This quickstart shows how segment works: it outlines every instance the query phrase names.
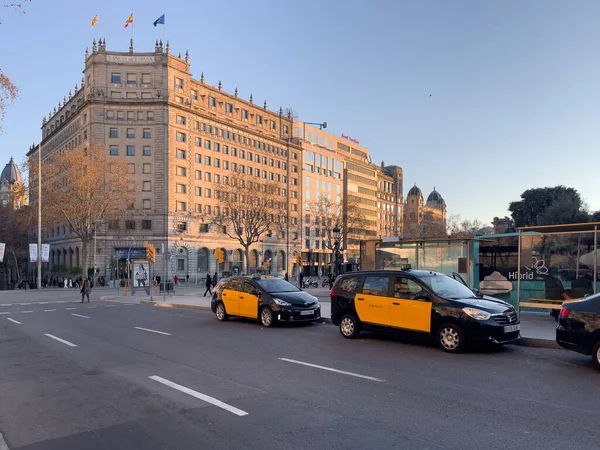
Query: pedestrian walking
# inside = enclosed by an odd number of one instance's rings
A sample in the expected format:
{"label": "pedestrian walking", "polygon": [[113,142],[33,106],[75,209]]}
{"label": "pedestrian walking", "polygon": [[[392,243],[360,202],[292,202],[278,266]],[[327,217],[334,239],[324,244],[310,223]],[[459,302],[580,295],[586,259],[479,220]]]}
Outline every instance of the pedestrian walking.
{"label": "pedestrian walking", "polygon": [[215,273],[212,279],[212,285],[214,290],[214,287],[216,287],[218,280],[218,278],[217,273]]}
{"label": "pedestrian walking", "polygon": [[68,282],[67,278],[64,278],[63,284],[63,288],[66,289],[68,288]]}
{"label": "pedestrian walking", "polygon": [[174,285],[178,285],[179,279],[177,275],[175,275],[174,278]]}
{"label": "pedestrian walking", "polygon": [[87,295],[87,301],[89,304],[90,300],[90,292],[91,288],[89,279],[87,278],[83,278],[81,290],[82,298],[81,303],[84,303],[84,299]]}
{"label": "pedestrian walking", "polygon": [[206,297],[207,292],[212,295],[211,289],[212,281],[210,274],[207,274],[206,279],[206,291],[205,289],[204,297]]}
{"label": "pedestrian walking", "polygon": [[189,281],[190,275],[189,274],[190,273],[186,274],[186,284],[190,282]]}

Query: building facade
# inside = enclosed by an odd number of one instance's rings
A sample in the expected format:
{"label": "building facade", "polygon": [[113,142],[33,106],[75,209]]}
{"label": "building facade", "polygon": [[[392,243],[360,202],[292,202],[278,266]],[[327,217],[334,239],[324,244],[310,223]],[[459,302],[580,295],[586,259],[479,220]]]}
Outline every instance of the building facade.
{"label": "building facade", "polygon": [[[290,271],[294,255],[300,251],[300,174],[301,148],[291,135],[293,120],[281,111],[269,111],[266,101],[259,105],[239,97],[237,87],[233,93],[225,92],[220,81],[216,87],[206,83],[202,74],[199,80],[192,77],[189,54],[173,56],[168,43],[156,42],[154,52],[134,52],[133,40],[128,53],[107,51],[106,40],[94,41],[91,53],[86,50],[82,82],[42,122],[42,158],[46,159],[55,152],[80,146],[102,145],[112,158],[125,158],[136,192],[133,214],[124,221],[114,217],[98,225],[94,264],[107,279],[121,278],[126,271],[127,260],[145,257],[144,242],[153,243],[157,251],[155,274],[172,278],[175,274],[181,279],[203,279],[207,273],[231,274],[252,272],[264,268],[263,262],[269,261],[268,271],[275,273]],[[235,171],[280,184],[279,195],[286,200],[289,209],[282,211],[283,231],[269,233],[250,249],[250,267],[245,267],[242,247],[208,220],[219,206],[214,187],[227,181]],[[51,243],[51,266],[80,267],[78,239],[63,226],[45,230],[44,241]],[[215,256],[217,247],[224,250],[224,262],[218,263]],[[37,157],[35,149],[27,155]]]}
{"label": "building facade", "polygon": [[416,239],[427,237],[436,237],[445,236],[446,232],[446,203],[439,192],[434,188],[425,201],[421,190],[415,185],[408,192],[404,208],[404,227],[403,238]]}
{"label": "building facade", "polygon": [[9,161],[0,174],[0,206],[19,209],[27,205],[27,198],[23,181],[20,169],[11,157]]}

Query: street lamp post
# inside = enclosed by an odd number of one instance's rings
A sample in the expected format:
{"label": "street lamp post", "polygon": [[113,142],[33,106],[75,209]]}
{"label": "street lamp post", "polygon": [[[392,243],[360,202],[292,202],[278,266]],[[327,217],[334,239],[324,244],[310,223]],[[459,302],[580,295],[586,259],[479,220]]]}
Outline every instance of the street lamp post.
{"label": "street lamp post", "polygon": [[305,136],[306,134],[305,130],[305,126],[306,124],[319,126],[319,128],[320,130],[328,128],[327,127],[327,122],[319,123],[303,122],[303,140],[306,140]]}
{"label": "street lamp post", "polygon": [[335,269],[334,273],[335,275],[339,275],[339,270],[338,263],[339,259],[340,237],[340,233],[341,231],[337,224],[336,224],[332,231],[333,231],[334,239],[334,253],[335,251],[334,258]]}

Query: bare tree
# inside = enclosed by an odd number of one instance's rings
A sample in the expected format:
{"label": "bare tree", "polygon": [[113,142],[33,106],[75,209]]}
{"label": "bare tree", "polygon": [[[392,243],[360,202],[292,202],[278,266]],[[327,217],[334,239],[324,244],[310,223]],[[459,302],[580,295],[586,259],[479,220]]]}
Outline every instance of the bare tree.
{"label": "bare tree", "polygon": [[460,215],[452,215],[447,222],[447,231],[449,236],[456,237],[471,237],[476,235],[491,234],[493,233],[493,228],[489,226],[485,226],[484,223],[477,219],[473,220],[461,219]]}
{"label": "bare tree", "polygon": [[287,210],[285,199],[277,194],[277,184],[271,181],[263,180],[241,173],[236,173],[229,178],[229,184],[215,184],[214,190],[218,205],[213,209],[212,214],[207,217],[210,222],[219,226],[224,234],[233,239],[237,240],[244,249],[244,256],[247,271],[250,267],[249,248],[256,243],[265,235],[278,227],[278,222],[281,223],[281,215],[286,221],[285,211]]}
{"label": "bare tree", "polygon": [[442,237],[447,237],[446,223],[439,217],[434,216],[430,211],[425,211],[421,220],[416,226],[409,227],[405,226],[404,234],[404,238],[411,239],[420,239]]}
{"label": "bare tree", "polygon": [[[90,148],[78,147],[71,150],[57,151],[43,162],[42,193],[44,226],[53,226],[59,223],[69,227],[81,240],[84,269],[84,274],[88,274],[89,260],[89,250],[93,237],[95,224],[109,218],[114,218],[124,211],[132,209],[134,198],[134,184],[128,172],[128,163],[123,159],[108,156],[108,150],[100,146],[94,146]],[[30,180],[37,180],[37,165],[32,161],[30,168]],[[37,182],[32,182],[31,201],[37,200]]]}
{"label": "bare tree", "polygon": [[[307,224],[313,236],[322,241],[324,248],[331,250],[331,264],[333,265],[334,252],[342,245],[348,246],[351,241],[361,239],[366,223],[365,215],[361,212],[358,204],[354,202],[347,202],[344,209],[344,203],[338,203],[325,197],[322,197],[315,201],[311,202],[311,223]],[[335,236],[334,228],[339,229],[339,238]]]}

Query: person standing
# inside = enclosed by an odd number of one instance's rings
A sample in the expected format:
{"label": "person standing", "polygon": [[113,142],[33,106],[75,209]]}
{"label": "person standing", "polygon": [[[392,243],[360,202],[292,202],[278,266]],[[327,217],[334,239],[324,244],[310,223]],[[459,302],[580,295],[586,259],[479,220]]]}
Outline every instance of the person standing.
{"label": "person standing", "polygon": [[288,273],[286,271],[285,275],[284,279],[286,280],[284,281],[289,281]]}
{"label": "person standing", "polygon": [[90,300],[90,292],[91,288],[89,279],[86,277],[87,278],[83,278],[81,291],[82,297],[82,299],[81,303],[84,303],[84,299],[87,295],[87,301],[89,304]]}
{"label": "person standing", "polygon": [[302,271],[300,271],[299,276],[299,288],[302,289],[303,289],[303,282],[304,276]]}
{"label": "person standing", "polygon": [[207,274],[206,279],[206,289],[204,295],[205,298],[207,292],[212,295],[211,287],[212,285],[212,280],[210,274]]}
{"label": "person standing", "polygon": [[215,273],[212,279],[212,283],[213,289],[216,287],[218,280],[218,278],[217,273]]}
{"label": "person standing", "polygon": [[190,273],[186,274],[186,284],[190,282],[189,281],[190,275],[189,274]]}

